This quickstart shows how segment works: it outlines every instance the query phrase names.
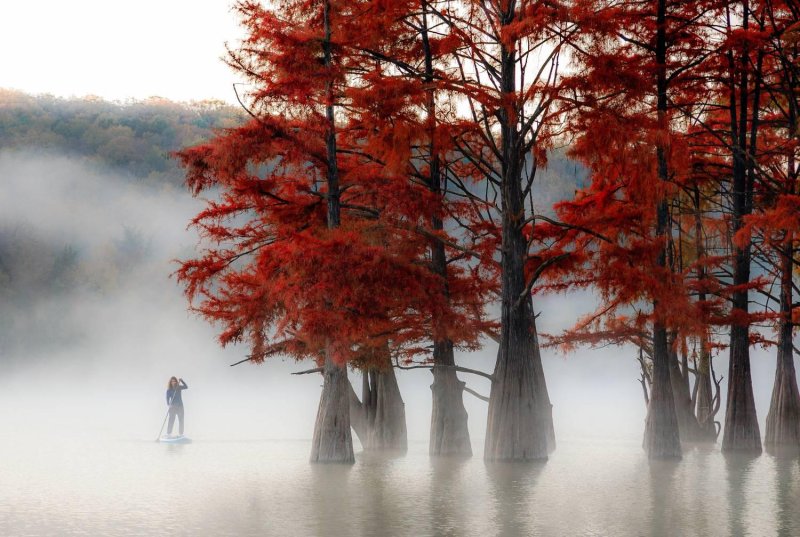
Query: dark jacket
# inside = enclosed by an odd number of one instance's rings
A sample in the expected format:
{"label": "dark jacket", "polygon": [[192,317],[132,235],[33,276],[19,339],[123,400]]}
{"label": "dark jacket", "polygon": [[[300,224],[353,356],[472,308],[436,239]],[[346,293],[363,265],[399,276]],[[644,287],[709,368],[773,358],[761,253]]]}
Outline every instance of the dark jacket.
{"label": "dark jacket", "polygon": [[174,389],[170,388],[166,390],[166,400],[168,405],[173,406],[183,406],[181,394],[182,390],[188,389],[188,385],[180,378],[179,385]]}

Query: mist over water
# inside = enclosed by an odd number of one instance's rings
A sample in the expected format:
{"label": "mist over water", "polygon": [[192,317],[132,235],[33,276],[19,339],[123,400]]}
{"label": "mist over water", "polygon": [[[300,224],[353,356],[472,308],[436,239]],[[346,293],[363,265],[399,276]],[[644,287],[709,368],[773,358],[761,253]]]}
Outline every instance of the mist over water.
{"label": "mist over water", "polygon": [[[16,255],[16,269],[0,271],[14,293],[2,297],[0,324],[0,535],[781,535],[800,535],[800,466],[797,459],[723,457],[717,447],[687,447],[681,462],[648,463],[641,446],[645,410],[633,348],[582,349],[566,357],[544,349],[544,366],[554,413],[558,449],[544,465],[485,464],[482,455],[487,404],[465,393],[474,456],[466,460],[434,460],[427,457],[431,374],[425,370],[397,371],[406,407],[410,452],[401,458],[360,452],[355,467],[311,466],[307,461],[322,380],[316,375],[291,376],[312,365],[277,359],[261,366],[228,366],[246,356],[246,347],[219,348],[213,327],[188,312],[185,297],[170,274],[177,268],[174,259],[190,256],[198,238],[186,225],[203,204],[180,190],[153,186],[65,155],[4,151],[0,153],[0,262],[12,266],[7,256]],[[169,446],[155,443],[164,415],[166,381],[172,374],[185,378],[186,432],[194,444]],[[557,332],[591,309],[595,298],[589,293],[537,299],[540,332]],[[753,381],[760,423],[763,429],[774,372],[774,351],[753,350]],[[481,352],[456,356],[460,365],[491,372],[497,347],[489,341]],[[66,262],[64,287],[36,295],[35,283]],[[460,374],[469,387],[485,395],[490,392],[487,379]],[[726,353],[715,358],[716,372],[727,377]]]}

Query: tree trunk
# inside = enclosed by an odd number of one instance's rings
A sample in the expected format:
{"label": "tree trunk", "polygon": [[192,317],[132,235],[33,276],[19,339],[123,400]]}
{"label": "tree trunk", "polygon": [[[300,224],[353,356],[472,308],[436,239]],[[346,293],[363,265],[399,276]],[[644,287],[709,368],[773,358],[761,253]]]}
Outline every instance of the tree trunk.
{"label": "tree trunk", "polygon": [[[452,368],[454,361],[452,340],[438,339],[434,335],[432,401],[432,408],[429,450],[429,455],[472,455],[472,451],[468,427],[468,415],[463,403],[463,390],[465,383],[460,381]],[[425,73],[423,78],[426,85],[426,117],[429,140],[429,166],[428,188],[437,195],[442,197],[442,168],[438,148],[436,144],[436,127],[437,123],[433,60],[433,50],[430,43],[427,17],[429,8],[427,0],[421,0],[421,20],[420,33],[424,58]],[[449,297],[446,251],[442,240],[432,240],[430,248],[431,252],[431,270],[441,276],[445,296]],[[432,230],[442,231],[445,223],[434,215],[431,220]],[[433,318],[432,323],[435,328],[439,319]]]}
{"label": "tree trunk", "polygon": [[[649,458],[681,458],[680,437],[671,382],[670,365],[670,356],[667,339],[667,328],[659,319],[661,315],[659,301],[654,299],[653,304],[654,328],[653,362],[652,383],[646,419],[643,446]],[[657,6],[657,21],[655,50],[656,62],[657,115],[659,127],[665,134],[668,130],[666,114],[668,108],[666,66],[667,41],[666,36],[666,0],[659,0]],[[667,199],[662,197],[657,203],[657,215],[655,239],[663,242],[656,261],[657,267],[667,268],[667,245],[666,240],[669,229],[669,217]],[[657,177],[661,183],[669,180],[665,143],[660,141],[656,143],[657,165]]]}
{"label": "tree trunk", "polygon": [[463,390],[465,383],[459,380],[454,369],[446,366],[454,366],[453,346],[450,341],[434,343],[434,366],[432,370],[434,380],[431,386],[433,400],[429,446],[429,455],[456,455],[471,456],[472,452],[468,426],[468,416],[463,403]]}
{"label": "tree trunk", "polygon": [[702,435],[701,439],[708,441],[716,441],[716,429],[714,419],[714,396],[712,392],[712,383],[710,365],[711,356],[707,349],[707,343],[704,336],[699,343],[701,347],[699,360],[696,366],[695,382],[697,385],[697,392],[695,408],[695,413]]}
{"label": "tree trunk", "polygon": [[792,264],[791,255],[793,244],[791,231],[784,244],[786,250],[781,253],[781,311],[782,315],[780,323],[776,373],[769,412],[767,418],[765,442],[768,452],[789,449],[800,449],[800,400],[794,362],[792,340]]}
{"label": "tree trunk", "polygon": [[531,296],[527,294],[524,267],[527,245],[518,221],[522,204],[519,188],[519,180],[504,180],[504,202],[502,240],[502,294],[501,337],[490,396],[484,456],[486,460],[525,460],[546,459],[548,452],[547,438],[549,406],[544,413],[541,405],[545,397],[539,392],[544,384],[538,377],[541,370],[535,363],[537,355],[535,329]]}
{"label": "tree trunk", "polygon": [[534,347],[533,348],[534,357],[533,359],[536,376],[537,386],[537,391],[539,398],[538,407],[541,413],[544,424],[545,434],[547,438],[547,448],[548,454],[552,453],[556,448],[556,442],[552,412],[552,404],[550,400],[545,378],[538,339],[538,333],[536,327],[534,318],[532,329]]}
{"label": "tree trunk", "polygon": [[349,396],[350,384],[348,380],[346,367],[336,365],[326,353],[325,363],[323,368],[324,382],[317,415],[312,443],[311,462],[328,463],[354,463],[354,456],[350,426]]}
{"label": "tree trunk", "polygon": [[693,411],[691,396],[687,378],[685,378],[679,365],[677,352],[670,349],[669,353],[670,371],[670,377],[680,436],[681,440],[687,442],[700,441],[703,437],[697,419]]}
{"label": "tree trunk", "polygon": [[531,324],[515,318],[510,324],[503,323],[501,334],[501,342],[494,374],[495,379],[491,388],[484,456],[486,460],[511,460],[518,461],[546,459],[548,454],[548,426],[547,415],[540,407],[542,398],[539,393],[540,382],[537,378],[534,362],[534,343],[530,329]]}
{"label": "tree trunk", "polygon": [[[699,341],[700,351],[699,360],[695,364],[695,388],[696,392],[694,410],[703,440],[716,442],[717,432],[714,419],[717,410],[712,392],[711,355],[709,349],[707,334],[702,334]],[[700,191],[699,186],[695,184],[693,190],[693,196],[695,227],[695,234],[694,238],[697,260],[701,260],[706,258],[706,251],[703,232]],[[705,304],[707,299],[705,284],[707,277],[706,270],[703,263],[697,263],[697,278],[700,285],[698,300],[701,304]]]}
{"label": "tree trunk", "polygon": [[[730,353],[725,428],[722,445],[722,451],[738,450],[760,452],[762,448],[752,386],[749,350],[749,321],[745,320],[732,324],[730,338]],[[733,167],[732,179],[732,235],[742,228],[745,216],[751,214],[754,179],[753,166],[758,118],[758,107],[754,106],[752,112],[749,159],[745,156],[748,151],[747,127],[749,99],[748,68],[750,61],[746,44],[739,60],[741,73],[738,91],[739,102],[737,111],[736,95],[735,66],[732,54],[729,55],[731,77],[729,81]],[[740,288],[732,294],[732,311],[746,317],[749,310],[749,291],[741,288],[750,283],[751,244],[750,239],[743,246],[734,245],[734,266],[733,285]],[[749,7],[745,0],[742,27],[747,30],[749,22]],[[757,83],[753,101],[757,106],[759,85]]]}
{"label": "tree trunk", "polygon": [[[522,187],[522,167],[527,155],[520,152],[520,134],[516,117],[504,106],[496,112],[499,121],[500,129],[502,171],[500,181],[502,204],[501,291],[501,337],[490,395],[484,456],[486,460],[508,460],[521,461],[547,458],[550,407],[542,408],[544,401],[548,400],[539,356],[532,302],[525,274],[528,246],[523,230],[526,212],[524,194]],[[501,93],[508,102],[515,98],[517,62],[516,49],[505,45],[500,46]],[[516,5],[512,2],[505,5],[500,18],[502,27],[514,23]]]}
{"label": "tree trunk", "polygon": [[[789,228],[785,233],[782,248],[777,248],[780,257],[781,293],[780,299],[782,316],[780,322],[776,373],[771,402],[767,420],[765,442],[768,451],[773,452],[787,449],[797,451],[800,447],[800,402],[793,355],[793,263],[795,231]],[[797,131],[796,97],[797,93],[797,80],[793,75],[788,87],[789,119],[789,132],[796,135]],[[787,182],[786,193],[792,195],[796,194],[796,178],[795,147],[790,146],[787,162]]]}
{"label": "tree trunk", "polygon": [[760,452],[761,448],[760,432],[756,412],[750,371],[749,348],[749,329],[744,326],[732,326],[731,331],[730,360],[725,425],[722,447],[723,451],[742,450]]}
{"label": "tree trunk", "polygon": [[[350,384],[347,377],[347,368],[334,363],[327,348],[325,349],[324,382],[315,426],[310,461],[318,462],[354,463],[354,457],[350,427],[349,396]],[[326,117],[327,121],[326,144],[328,198],[327,209],[328,229],[334,229],[340,226],[340,194],[337,159],[333,82],[330,78],[326,83]],[[330,0],[325,0],[323,10],[325,37],[323,42],[324,64],[328,68],[332,67],[331,45]]]}
{"label": "tree trunk", "polygon": [[668,344],[667,343],[667,330],[662,326],[656,323],[654,330],[653,367],[651,390],[646,419],[643,446],[649,458],[681,458],[680,435],[676,413],[670,376]]}
{"label": "tree trunk", "polygon": [[363,372],[362,387],[362,401],[359,400],[351,385],[349,389],[349,406],[352,426],[365,450],[384,450],[407,451],[407,433],[404,403],[397,382],[394,370],[387,355],[385,364],[381,367],[373,367]]}
{"label": "tree trunk", "polygon": [[527,245],[516,216],[521,214],[521,199],[514,194],[519,194],[519,181],[507,181],[503,188],[513,195],[504,197],[510,201],[504,206],[502,244],[502,294],[501,337],[490,396],[484,456],[486,460],[525,460],[546,459],[548,452],[548,430],[552,421],[547,419],[550,414],[550,407],[542,408],[542,403],[548,398],[541,391],[544,385],[540,366],[536,364],[538,352],[531,296],[526,291],[526,281],[523,269]]}

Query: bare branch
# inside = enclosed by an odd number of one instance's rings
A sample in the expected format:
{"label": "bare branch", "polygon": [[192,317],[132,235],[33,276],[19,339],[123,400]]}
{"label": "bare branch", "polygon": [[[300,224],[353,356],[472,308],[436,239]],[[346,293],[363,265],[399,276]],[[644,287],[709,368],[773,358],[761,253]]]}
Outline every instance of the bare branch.
{"label": "bare branch", "polygon": [[312,369],[296,372],[290,373],[293,375],[298,375],[311,374],[325,371],[323,367],[317,367]]}
{"label": "bare branch", "polygon": [[474,374],[485,377],[494,383],[495,378],[494,376],[486,372],[455,365],[423,365],[405,366],[395,363],[394,367],[405,370],[418,369],[424,369],[433,370],[434,367],[454,369],[455,371]]}
{"label": "bare branch", "polygon": [[464,386],[463,390],[466,392],[471,394],[482,401],[489,402],[489,398],[480,394],[477,392],[465,386]]}

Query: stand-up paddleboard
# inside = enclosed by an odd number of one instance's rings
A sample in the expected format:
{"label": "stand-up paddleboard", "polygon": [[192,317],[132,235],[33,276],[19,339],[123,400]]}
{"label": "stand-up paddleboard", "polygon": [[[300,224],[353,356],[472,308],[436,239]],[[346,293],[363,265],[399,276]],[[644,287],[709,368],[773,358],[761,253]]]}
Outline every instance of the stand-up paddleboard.
{"label": "stand-up paddleboard", "polygon": [[187,444],[193,441],[189,438],[183,435],[173,436],[165,436],[160,436],[159,442],[163,443],[174,444]]}

